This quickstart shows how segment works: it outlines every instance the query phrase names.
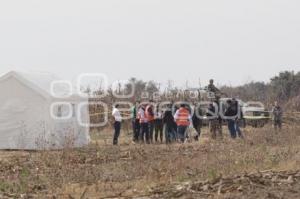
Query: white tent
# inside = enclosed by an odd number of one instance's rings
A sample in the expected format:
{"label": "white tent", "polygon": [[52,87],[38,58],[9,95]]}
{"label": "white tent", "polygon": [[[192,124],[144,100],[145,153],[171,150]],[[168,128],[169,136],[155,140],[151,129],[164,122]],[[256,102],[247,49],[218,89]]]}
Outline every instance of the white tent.
{"label": "white tent", "polygon": [[[11,71],[0,78],[0,149],[57,149],[67,147],[80,147],[88,144],[90,140],[88,122],[89,124],[88,102],[88,98],[72,94],[72,95],[62,98],[62,96],[69,92],[69,89],[59,84],[53,84],[54,81],[59,81],[59,79],[50,74],[40,73],[24,73]],[[52,94],[54,91],[60,95],[60,97]]]}

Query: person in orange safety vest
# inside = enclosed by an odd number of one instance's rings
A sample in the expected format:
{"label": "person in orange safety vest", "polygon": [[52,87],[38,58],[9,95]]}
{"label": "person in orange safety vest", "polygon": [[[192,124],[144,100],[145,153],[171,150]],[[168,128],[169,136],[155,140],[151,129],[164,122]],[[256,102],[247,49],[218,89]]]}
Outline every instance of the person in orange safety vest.
{"label": "person in orange safety vest", "polygon": [[183,143],[185,140],[186,136],[186,132],[191,123],[191,114],[188,109],[187,109],[185,104],[181,104],[180,108],[177,110],[174,116],[175,121],[177,125],[177,135],[179,140]]}

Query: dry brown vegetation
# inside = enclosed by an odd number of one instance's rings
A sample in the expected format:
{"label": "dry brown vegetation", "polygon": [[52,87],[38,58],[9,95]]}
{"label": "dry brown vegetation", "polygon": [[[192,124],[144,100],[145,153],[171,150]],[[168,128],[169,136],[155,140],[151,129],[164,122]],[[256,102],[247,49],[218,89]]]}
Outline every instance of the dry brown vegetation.
{"label": "dry brown vegetation", "polygon": [[[0,151],[0,198],[142,198],[262,198],[291,198],[300,197],[300,183],[299,179],[300,161],[300,126],[294,124],[286,124],[281,132],[273,131],[271,125],[260,129],[250,128],[244,129],[245,139],[232,140],[227,136],[222,140],[210,140],[208,130],[204,127],[200,143],[175,144],[171,145],[160,144],[148,145],[133,145],[130,141],[131,136],[123,132],[120,146],[111,146],[111,131],[94,132],[93,137],[94,141],[90,146],[80,149],[67,149],[60,151]],[[223,133],[228,134],[225,128]]]}

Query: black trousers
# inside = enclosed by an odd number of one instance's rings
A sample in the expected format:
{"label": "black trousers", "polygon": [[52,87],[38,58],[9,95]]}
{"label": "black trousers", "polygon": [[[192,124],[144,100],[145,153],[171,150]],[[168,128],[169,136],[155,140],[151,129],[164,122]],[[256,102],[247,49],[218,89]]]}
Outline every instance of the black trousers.
{"label": "black trousers", "polygon": [[114,124],[114,126],[115,132],[114,130],[113,144],[116,145],[118,144],[118,139],[120,135],[121,126],[121,122],[116,121]]}
{"label": "black trousers", "polygon": [[148,144],[150,143],[149,128],[149,124],[147,123],[140,123],[140,141],[144,143],[146,140],[147,145]]}
{"label": "black trousers", "polygon": [[133,119],[135,120],[132,120],[133,135],[133,141],[135,142],[139,140],[140,128],[140,124],[138,119]]}
{"label": "black trousers", "polygon": [[280,130],[282,127],[282,121],[278,119],[277,119],[275,120],[274,121],[274,128],[277,129],[279,128]]}
{"label": "black trousers", "polygon": [[150,142],[153,142],[153,138],[154,128],[154,119],[153,121],[149,121],[148,123],[149,133],[149,138]]}
{"label": "black trousers", "polygon": [[161,119],[156,119],[154,123],[155,135],[155,139],[156,143],[158,140],[158,135],[160,138],[161,143],[163,140],[163,123]]}
{"label": "black trousers", "polygon": [[176,141],[177,137],[176,133],[177,129],[177,126],[175,129],[174,124],[167,123],[165,124],[164,125],[165,136],[166,144],[167,144],[171,143],[175,141]]}

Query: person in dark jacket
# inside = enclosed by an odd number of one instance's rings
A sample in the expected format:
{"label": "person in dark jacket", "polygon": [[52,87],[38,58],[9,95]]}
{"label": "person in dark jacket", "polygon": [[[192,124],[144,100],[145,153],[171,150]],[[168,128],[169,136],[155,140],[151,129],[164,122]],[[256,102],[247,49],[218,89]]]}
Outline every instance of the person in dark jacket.
{"label": "person in dark jacket", "polygon": [[176,139],[176,132],[177,126],[174,119],[172,112],[172,105],[168,105],[168,107],[163,114],[163,122],[165,134],[165,139],[167,144],[174,142]]}
{"label": "person in dark jacket", "polygon": [[140,124],[138,115],[138,111],[140,102],[138,100],[132,108],[131,111],[132,124],[133,134],[133,142],[138,142],[139,138],[140,128]]}
{"label": "person in dark jacket", "polygon": [[225,111],[225,116],[227,117],[227,121],[228,127],[231,137],[231,138],[235,139],[237,136],[236,128],[235,123],[238,112],[237,107],[233,100],[232,99],[228,99],[230,100],[227,100],[227,107]]}
{"label": "person in dark jacket", "polygon": [[201,134],[202,122],[203,112],[201,108],[199,106],[194,112],[193,117],[192,115],[192,120],[193,126],[197,133],[197,135],[193,138],[197,141],[199,141],[199,138]]}
{"label": "person in dark jacket", "polygon": [[158,136],[160,139],[161,144],[163,141],[163,122],[162,118],[163,114],[161,110],[160,109],[159,105],[157,105],[155,112],[154,118],[154,122],[155,138],[155,142],[158,142]]}
{"label": "person in dark jacket", "polygon": [[240,128],[241,123],[243,120],[243,115],[242,108],[237,100],[233,98],[233,100],[232,100],[234,105],[237,110],[237,116],[235,120],[235,129],[238,137],[243,138],[243,134]]}
{"label": "person in dark jacket", "polygon": [[281,107],[279,105],[277,101],[274,104],[273,109],[272,107],[273,122],[274,122],[273,125],[276,131],[279,128],[281,131],[282,125],[282,119],[283,111]]}

